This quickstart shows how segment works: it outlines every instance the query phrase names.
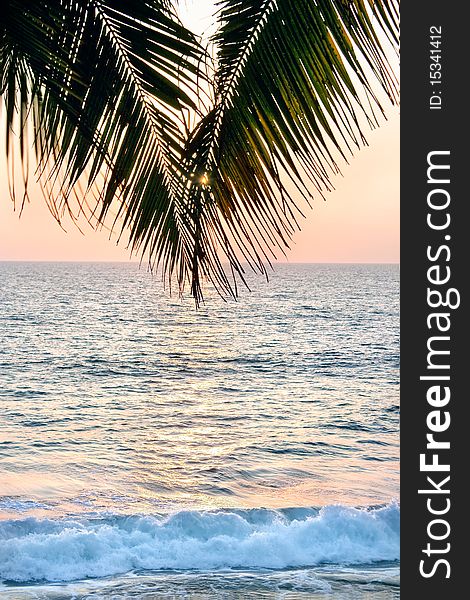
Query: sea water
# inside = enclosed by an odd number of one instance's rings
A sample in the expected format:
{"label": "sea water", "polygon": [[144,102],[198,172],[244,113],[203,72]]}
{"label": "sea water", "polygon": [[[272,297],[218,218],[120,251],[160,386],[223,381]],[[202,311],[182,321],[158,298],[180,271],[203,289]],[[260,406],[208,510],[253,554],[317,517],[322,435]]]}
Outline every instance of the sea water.
{"label": "sea water", "polygon": [[224,303],[209,290],[204,305],[196,311],[190,297],[182,300],[162,289],[159,279],[133,263],[0,263],[0,409],[0,596],[12,599],[41,598],[211,598],[258,599],[343,598],[386,599],[399,597],[398,412],[398,267],[394,265],[278,265],[268,282],[249,276],[250,292],[242,289],[240,301]]}

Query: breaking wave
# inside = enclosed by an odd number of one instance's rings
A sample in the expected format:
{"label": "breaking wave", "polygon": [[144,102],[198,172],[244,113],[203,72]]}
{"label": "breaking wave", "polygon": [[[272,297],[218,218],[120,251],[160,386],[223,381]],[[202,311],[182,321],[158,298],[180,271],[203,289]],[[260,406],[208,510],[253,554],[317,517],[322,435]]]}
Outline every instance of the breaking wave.
{"label": "breaking wave", "polygon": [[327,506],[319,510],[295,508],[276,511],[265,509],[210,511],[184,511],[166,517],[148,516],[117,516],[104,519],[53,520],[32,518],[0,522],[0,577],[4,582],[69,581],[91,577],[102,577],[124,573],[134,570],[208,570],[230,568],[261,568],[276,569],[314,566],[322,563],[351,564],[393,561],[399,559],[399,506],[394,503],[380,508],[359,509],[338,505]]}

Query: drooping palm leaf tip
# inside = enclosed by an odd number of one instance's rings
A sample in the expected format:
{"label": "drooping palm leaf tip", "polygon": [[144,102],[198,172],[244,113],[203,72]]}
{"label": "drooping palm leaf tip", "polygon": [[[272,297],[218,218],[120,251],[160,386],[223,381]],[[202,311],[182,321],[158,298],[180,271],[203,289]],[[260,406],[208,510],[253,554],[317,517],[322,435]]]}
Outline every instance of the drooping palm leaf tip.
{"label": "drooping palm leaf tip", "polygon": [[122,232],[128,232],[132,249],[150,257],[151,266],[160,268],[169,282],[176,278],[181,292],[187,284],[198,304],[202,298],[202,280],[209,279],[222,296],[237,295],[236,278],[244,279],[244,262],[263,274],[276,252],[285,252],[302,211],[295,200],[307,201],[331,188],[330,179],[338,170],[335,155],[347,156],[364,142],[363,123],[374,126],[383,110],[375,92],[380,86],[393,104],[397,97],[396,79],[390,68],[378,35],[385,34],[396,48],[398,44],[398,3],[394,0],[221,0],[217,6],[217,32],[212,41],[214,53],[210,56],[198,38],[179,22],[175,5],[170,0],[42,0],[34,1],[8,1],[0,23],[0,89],[6,113],[6,150],[11,169],[14,149],[26,164],[30,144],[34,146],[37,170],[50,210],[59,221],[67,211],[74,216],[78,207],[96,225],[119,223]]}

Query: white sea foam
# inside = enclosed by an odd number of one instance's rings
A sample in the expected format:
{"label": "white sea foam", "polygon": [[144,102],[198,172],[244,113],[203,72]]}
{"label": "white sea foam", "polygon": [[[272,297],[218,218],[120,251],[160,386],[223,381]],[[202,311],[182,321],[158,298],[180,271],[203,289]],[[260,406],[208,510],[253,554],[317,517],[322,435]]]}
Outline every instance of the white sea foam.
{"label": "white sea foam", "polygon": [[165,518],[149,517],[119,517],[97,520],[54,520],[26,519],[0,522],[0,578],[5,581],[70,581],[83,578],[109,576],[134,570],[182,569],[259,568],[312,567],[320,563],[365,563],[396,560],[399,556],[399,507],[395,503],[382,508],[363,510],[338,505],[325,507],[318,512],[312,511],[303,518],[292,518],[299,512],[257,511],[181,512]]}

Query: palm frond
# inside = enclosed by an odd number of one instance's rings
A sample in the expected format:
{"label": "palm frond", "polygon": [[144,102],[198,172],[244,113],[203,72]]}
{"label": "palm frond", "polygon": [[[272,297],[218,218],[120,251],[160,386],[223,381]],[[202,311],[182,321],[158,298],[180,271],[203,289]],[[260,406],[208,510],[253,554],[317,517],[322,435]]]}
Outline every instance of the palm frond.
{"label": "palm frond", "polygon": [[382,111],[377,91],[380,86],[393,104],[397,98],[396,80],[380,41],[382,32],[395,47],[398,42],[398,3],[394,0],[220,0],[217,17],[218,30],[212,41],[215,49],[214,71],[209,77],[204,67],[208,57],[196,36],[181,25],[170,0],[37,0],[10,0],[0,23],[0,90],[7,112],[7,154],[11,157],[16,118],[21,160],[27,160],[27,116],[33,115],[33,138],[40,175],[51,210],[59,221],[65,212],[73,212],[74,197],[80,209],[99,224],[119,221],[134,250],[148,255],[152,265],[159,266],[170,281],[175,276],[181,290],[188,282],[197,304],[202,300],[202,281],[208,278],[222,295],[237,296],[236,277],[244,278],[244,261],[265,275],[272,259],[287,249],[302,213],[300,204],[331,189],[333,176],[339,171],[338,156],[346,159],[365,142],[364,127],[377,125]]}
{"label": "palm frond", "polygon": [[187,203],[193,207],[193,294],[200,294],[199,272],[208,277],[225,293],[233,293],[231,282],[221,270],[219,257],[210,251],[215,243],[228,260],[232,270],[243,277],[242,257],[254,268],[266,274],[266,265],[277,250],[284,252],[295,229],[300,212],[291,190],[296,187],[295,195],[309,202],[315,191],[320,194],[331,188],[331,176],[339,171],[333,151],[344,157],[365,143],[362,121],[372,126],[378,123],[376,111],[383,112],[374,88],[380,84],[391,102],[396,102],[396,81],[379,41],[378,32],[383,29],[392,41],[397,42],[397,7],[394,1],[298,0],[223,0],[219,5],[219,30],[215,37],[218,65],[215,82],[215,106],[192,133],[186,151],[187,169],[196,183],[187,188]]}
{"label": "palm frond", "polygon": [[176,171],[185,143],[186,114],[198,114],[198,79],[203,75],[199,67],[205,53],[196,37],[180,24],[168,0],[135,0],[131,3],[117,0],[9,1],[0,28],[0,66],[2,77],[0,91],[5,103],[8,123],[6,144],[9,153],[14,142],[15,116],[19,112],[18,135],[23,159],[27,128],[26,115],[32,115],[34,124],[33,133],[39,174],[50,209],[59,221],[65,212],[74,213],[71,203],[76,199],[80,210],[99,223],[104,223],[110,210],[115,210],[114,219],[122,219],[123,227],[129,229],[131,245],[148,247],[179,267],[188,279],[191,266],[184,255],[183,228],[179,214],[184,211],[175,193]]}

